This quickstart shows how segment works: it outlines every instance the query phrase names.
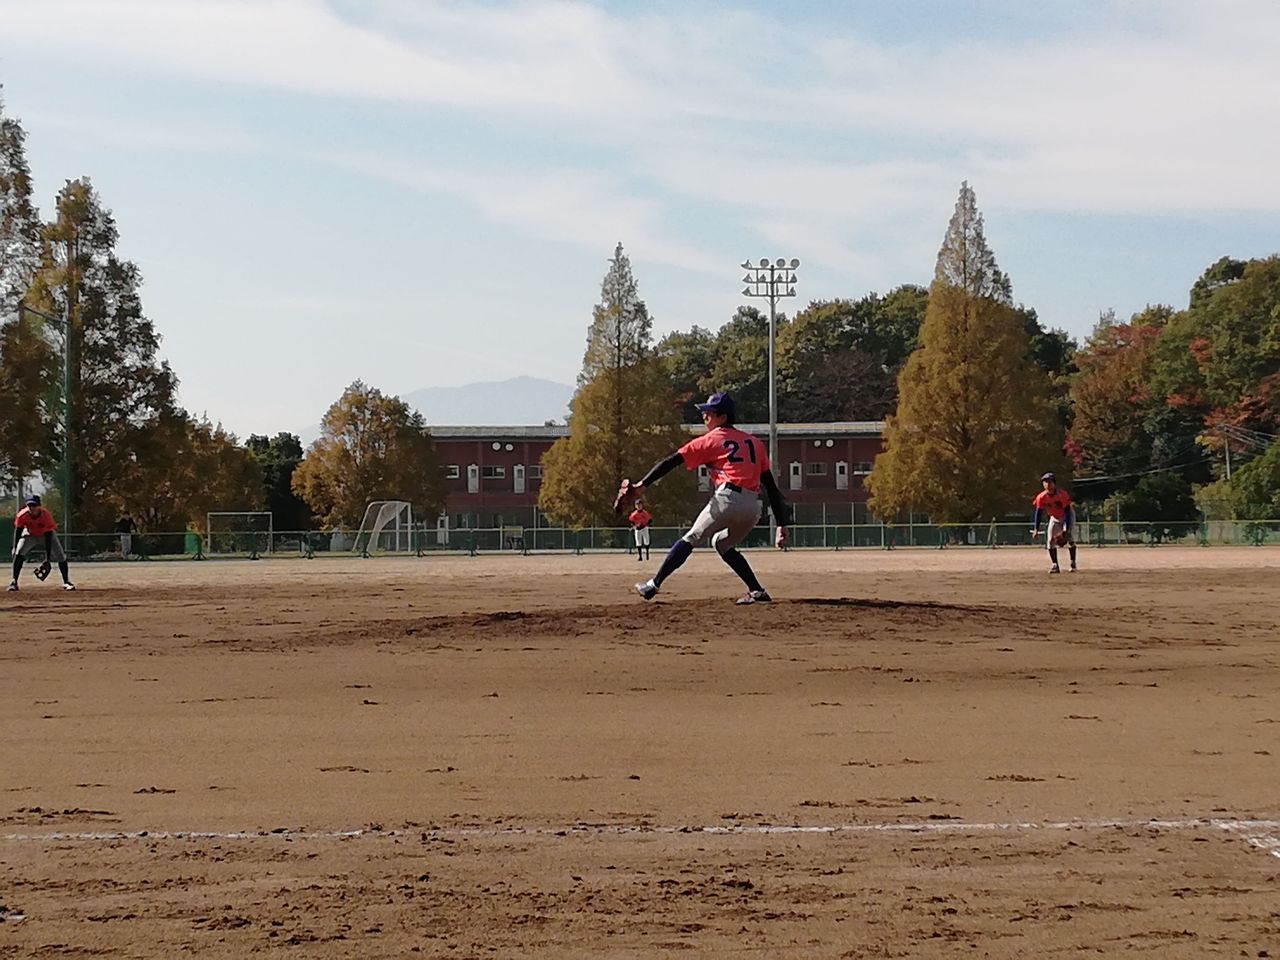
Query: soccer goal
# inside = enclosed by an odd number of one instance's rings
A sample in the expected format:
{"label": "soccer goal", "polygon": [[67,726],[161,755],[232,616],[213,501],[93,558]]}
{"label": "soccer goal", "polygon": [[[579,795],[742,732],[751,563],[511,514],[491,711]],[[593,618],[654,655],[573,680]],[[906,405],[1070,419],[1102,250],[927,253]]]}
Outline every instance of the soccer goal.
{"label": "soccer goal", "polygon": [[360,556],[367,557],[375,553],[409,553],[415,550],[412,508],[408,501],[389,500],[370,502],[367,506],[352,549]]}
{"label": "soccer goal", "polygon": [[209,512],[206,517],[206,533],[205,552],[206,556],[231,555],[246,555],[255,560],[262,554],[273,552],[273,514],[267,511]]}

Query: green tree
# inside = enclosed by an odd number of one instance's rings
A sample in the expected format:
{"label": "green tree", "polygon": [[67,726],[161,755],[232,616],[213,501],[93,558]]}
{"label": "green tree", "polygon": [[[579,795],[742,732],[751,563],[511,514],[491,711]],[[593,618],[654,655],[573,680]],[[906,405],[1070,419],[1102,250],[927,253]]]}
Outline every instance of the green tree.
{"label": "green tree", "polygon": [[1276,440],[1266,447],[1261,454],[1237,467],[1229,480],[1224,477],[1202,487],[1196,493],[1196,503],[1206,516],[1212,519],[1274,520],[1280,517],[1280,440]]}
{"label": "green tree", "polygon": [[129,497],[125,479],[137,480],[133,457],[146,469],[163,473],[173,468],[170,450],[148,443],[148,435],[162,418],[182,418],[175,399],[177,381],[168,365],[157,357],[160,338],[144,313],[139,291],[141,276],[136,265],[116,255],[118,233],[112,213],[104,207],[87,179],[68,181],[58,196],[56,219],[44,229],[42,263],[30,298],[48,312],[69,318],[72,403],[69,417],[73,472],[71,507],[76,528],[88,530],[110,521],[120,499]]}
{"label": "green tree", "polygon": [[716,335],[707,329],[694,325],[689,332],[674,331],[660,341],[654,351],[663,376],[679,402],[681,419],[687,423],[696,423],[700,419],[695,405],[708,395],[707,382],[716,360]]}
{"label": "green tree", "polygon": [[[728,391],[735,397],[739,422],[765,422],[768,418],[768,316],[752,306],[741,306],[716,335],[715,360],[702,385],[705,394],[719,390]],[[776,338],[781,339],[789,321],[785,314],[779,313],[776,317]]]}
{"label": "green tree", "polygon": [[972,189],[964,183],[940,252],[918,347],[909,358],[899,378],[898,412],[886,420],[885,451],[877,458],[867,482],[872,491],[871,507],[883,517],[893,517],[910,508],[941,522],[982,522],[1024,505],[1037,476],[1047,468],[1065,472],[1061,428],[1055,417],[1047,374],[1030,359],[1030,343],[1021,314],[1011,306],[1010,282],[999,268],[985,238],[982,219]]}
{"label": "green tree", "polygon": [[321,435],[308,449],[304,460],[294,469],[290,488],[325,526],[357,525],[368,503],[374,500],[406,500],[420,517],[437,516],[445,501],[444,473],[424,418],[397,397],[384,395],[381,391],[356,380],[329,409],[321,422]]}
{"label": "green tree", "polygon": [[245,445],[253,454],[261,468],[265,509],[272,513],[274,528],[282,530],[308,530],[312,524],[311,513],[306,503],[293,492],[292,485],[293,474],[305,455],[299,437],[290,433],[282,432],[270,438],[264,435],[250,435]]}
{"label": "green tree", "polygon": [[[624,477],[639,478],[657,459],[674,451],[688,436],[680,427],[680,404],[664,374],[664,361],[654,354],[651,341],[651,321],[620,243],[602,284],[601,301],[594,309],[582,369],[568,420],[570,435],[557,441],[542,458],[543,478],[539,494],[539,507],[556,521],[577,526],[617,523],[611,508],[612,493]],[[655,489],[647,500],[651,511],[660,520],[681,515],[692,491],[693,479],[672,477]]]}
{"label": "green tree", "polygon": [[778,338],[780,419],[791,422],[883,419],[897,404],[896,376],[914,345],[927,303],[927,292],[918,287],[903,286],[884,299],[873,293],[860,299],[813,302],[784,327]]}
{"label": "green tree", "polygon": [[1143,476],[1131,490],[1115,495],[1103,504],[1106,515],[1115,515],[1118,509],[1127,531],[1147,534],[1157,542],[1186,536],[1196,528],[1199,514],[1190,483],[1172,472],[1162,472]]}
{"label": "green tree", "polygon": [[927,309],[929,289],[915,284],[904,284],[892,290],[879,300],[873,334],[875,342],[868,344],[881,354],[887,367],[898,372],[918,344],[919,332]]}

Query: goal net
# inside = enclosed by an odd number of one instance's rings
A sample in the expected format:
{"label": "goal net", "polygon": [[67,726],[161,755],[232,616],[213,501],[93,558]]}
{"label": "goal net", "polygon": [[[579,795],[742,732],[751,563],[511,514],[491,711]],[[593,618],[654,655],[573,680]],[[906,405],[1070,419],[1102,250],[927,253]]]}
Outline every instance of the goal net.
{"label": "goal net", "polygon": [[415,550],[412,509],[408,501],[388,500],[370,502],[367,506],[353,545],[353,551],[362,556],[369,556],[376,553],[407,553]]}
{"label": "goal net", "polygon": [[271,552],[273,548],[273,513],[264,511],[244,511],[240,512],[212,512],[207,514],[205,555],[240,555],[252,557]]}

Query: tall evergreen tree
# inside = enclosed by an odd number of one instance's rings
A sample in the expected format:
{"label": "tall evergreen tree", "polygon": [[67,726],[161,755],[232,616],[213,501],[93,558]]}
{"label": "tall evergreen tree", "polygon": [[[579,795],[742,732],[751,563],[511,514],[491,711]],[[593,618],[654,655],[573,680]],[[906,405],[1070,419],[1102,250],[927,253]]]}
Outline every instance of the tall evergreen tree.
{"label": "tall evergreen tree", "polygon": [[987,244],[974,193],[965,182],[938,257],[918,347],[900,374],[898,412],[886,420],[885,451],[877,458],[868,481],[874,511],[889,519],[908,509],[923,512],[938,522],[983,522],[1026,504],[1041,472],[1065,470],[1061,432],[1051,400],[1049,379],[1031,357],[1031,345],[1021,314],[1012,306],[1010,283]]}
{"label": "tall evergreen tree", "polygon": [[3,90],[0,86],[0,324],[15,320],[18,305],[28,294],[40,262],[40,241],[41,223],[32,199],[32,184],[30,171],[25,154],[25,131],[17,120],[4,114]]}
{"label": "tall evergreen tree", "polygon": [[18,120],[5,116],[0,87],[0,483],[17,482],[41,469],[47,469],[53,455],[52,426],[57,412],[52,409],[57,356],[53,341],[56,331],[48,331],[39,316],[19,310],[29,294],[40,262],[40,221],[32,199],[31,177],[25,154],[25,133]]}
{"label": "tall evergreen tree", "polygon": [[158,359],[159,336],[144,312],[140,295],[141,275],[136,265],[117,256],[117,225],[87,179],[68,181],[58,196],[56,219],[44,229],[42,263],[31,297],[54,314],[68,317],[72,402],[69,417],[73,483],[71,493],[72,517],[80,530],[110,521],[124,491],[122,487],[139,463],[154,471],[171,469],[173,452],[158,441],[160,433],[152,428],[160,418],[181,415],[175,399],[177,380],[167,363]]}
{"label": "tall evergreen tree", "polygon": [[[655,460],[671,452],[689,437],[680,427],[680,404],[652,348],[651,321],[620,243],[602,284],[601,301],[594,309],[578,389],[572,402],[569,420],[570,435],[556,442],[544,456],[538,506],[551,517],[572,525],[616,523],[611,510],[611,495],[624,476],[638,478]],[[682,518],[694,484],[688,477],[653,491],[651,510],[659,520]]]}
{"label": "tall evergreen tree", "polygon": [[613,380],[607,434],[620,442],[610,444],[616,474],[621,478],[624,460],[621,442],[627,417],[625,407],[627,391],[623,383],[626,371],[635,368],[650,353],[652,324],[646,305],[640,298],[630,262],[619,241],[602,284],[600,302],[593,309],[593,321],[588,331],[583,366],[578,378],[579,388],[601,377]]}

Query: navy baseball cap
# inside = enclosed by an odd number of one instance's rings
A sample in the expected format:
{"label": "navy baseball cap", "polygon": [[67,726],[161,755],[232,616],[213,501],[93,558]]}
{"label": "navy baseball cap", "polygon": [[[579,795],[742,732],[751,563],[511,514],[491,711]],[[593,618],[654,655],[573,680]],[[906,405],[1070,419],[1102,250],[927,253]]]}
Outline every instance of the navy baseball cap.
{"label": "navy baseball cap", "polygon": [[709,396],[705,403],[695,404],[699,411],[711,411],[726,414],[732,420],[735,412],[735,403],[731,395],[726,392],[715,392]]}
{"label": "navy baseball cap", "polygon": [[36,495],[32,495],[26,499],[25,503],[29,506],[41,506],[41,501],[40,497]]}
{"label": "navy baseball cap", "polygon": [[1056,478],[1054,472],[1047,472],[1041,476],[1042,483],[1044,481],[1051,481],[1056,482]]}

